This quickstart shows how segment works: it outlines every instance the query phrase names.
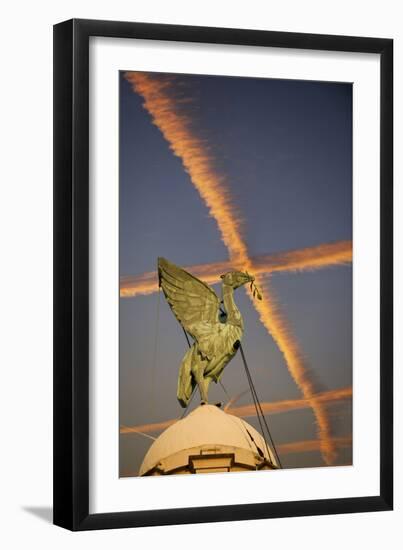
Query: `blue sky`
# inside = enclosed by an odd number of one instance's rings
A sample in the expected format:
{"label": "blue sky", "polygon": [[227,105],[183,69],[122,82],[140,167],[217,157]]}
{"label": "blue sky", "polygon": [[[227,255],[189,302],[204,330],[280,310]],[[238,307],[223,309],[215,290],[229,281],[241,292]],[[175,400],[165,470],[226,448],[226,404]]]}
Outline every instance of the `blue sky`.
{"label": "blue sky", "polygon": [[[242,220],[243,234],[251,255],[268,254],[352,238],[352,88],[351,84],[186,75],[173,75],[171,89],[180,103],[179,111],[191,120],[193,129],[212,155],[217,171],[225,176],[234,203]],[[229,252],[222,242],[216,221],[212,218],[182,165],[142,104],[143,100],[120,72],[120,276],[141,274],[155,269],[158,255],[182,266],[226,260]],[[177,372],[187,346],[182,330],[164,300],[160,296],[158,328],[158,294],[120,299],[120,424],[131,426],[179,417],[182,411],[176,400]],[[352,266],[340,266],[302,273],[279,273],[271,276],[271,284],[318,387],[323,391],[350,386],[352,382]],[[245,322],[244,347],[260,400],[269,401],[298,398],[301,393],[288,371],[283,357],[276,344],[261,323],[252,304],[243,291],[238,290],[235,297]],[[315,420],[310,408],[268,416],[268,420],[276,444],[316,439]],[[135,434],[120,436],[121,475],[135,475],[151,440]],[[342,401],[328,407],[335,436],[351,436],[351,401]],[[236,357],[225,369],[222,381],[228,393],[234,395],[248,387],[240,359]],[[285,467],[322,466],[324,461],[318,451],[283,455],[282,461]],[[351,448],[342,448],[337,463],[351,463]],[[212,400],[225,401],[226,397],[221,388],[212,384]],[[251,403],[251,395],[245,395],[238,404]],[[258,427],[256,419],[246,418],[248,422]],[[157,84],[166,76],[154,75]]]}

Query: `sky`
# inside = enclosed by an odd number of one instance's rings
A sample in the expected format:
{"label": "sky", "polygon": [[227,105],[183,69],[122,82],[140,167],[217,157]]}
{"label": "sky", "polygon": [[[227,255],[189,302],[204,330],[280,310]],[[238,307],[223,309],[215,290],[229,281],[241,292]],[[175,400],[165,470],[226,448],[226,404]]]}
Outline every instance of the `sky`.
{"label": "sky", "polygon": [[[252,275],[256,257],[271,255],[278,260],[286,252],[314,247],[312,254],[324,258],[323,243],[343,250],[342,261],[324,259],[318,269],[308,262],[304,253],[298,270],[264,271],[258,275],[264,297],[260,312],[242,288],[234,295],[244,320],[243,347],[260,401],[272,410],[266,417],[284,468],[351,464],[352,306],[352,84],[230,77],[120,72],[120,80],[120,422],[120,476],[135,476],[149,447],[162,430],[148,425],[179,418],[183,411],[175,398],[178,369],[187,346],[184,334],[162,295],[137,285],[143,274],[155,271],[158,255],[186,268],[203,265],[207,274],[212,273],[209,264],[226,261],[248,265]],[[226,367],[221,380],[227,393],[218,385],[212,384],[209,396],[213,403],[243,394],[232,406],[239,407],[253,403],[239,354]],[[244,419],[258,429],[257,418],[248,414]],[[342,389],[343,398],[327,400]],[[292,401],[291,405],[279,407],[278,402]],[[198,405],[196,397],[189,410]]]}

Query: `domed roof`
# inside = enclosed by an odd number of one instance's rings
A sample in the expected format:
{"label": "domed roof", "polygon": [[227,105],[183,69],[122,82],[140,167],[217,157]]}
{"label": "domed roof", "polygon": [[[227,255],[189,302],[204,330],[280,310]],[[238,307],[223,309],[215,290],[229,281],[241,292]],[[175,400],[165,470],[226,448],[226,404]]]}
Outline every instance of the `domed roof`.
{"label": "domed roof", "polygon": [[253,453],[258,454],[277,466],[277,463],[271,450],[267,451],[266,444],[262,436],[249,424],[240,418],[226,413],[215,405],[204,404],[198,407],[183,419],[179,420],[163,432],[150,447],[141,465],[139,475],[149,472],[162,460],[183,450],[210,445],[219,445],[243,449]]}

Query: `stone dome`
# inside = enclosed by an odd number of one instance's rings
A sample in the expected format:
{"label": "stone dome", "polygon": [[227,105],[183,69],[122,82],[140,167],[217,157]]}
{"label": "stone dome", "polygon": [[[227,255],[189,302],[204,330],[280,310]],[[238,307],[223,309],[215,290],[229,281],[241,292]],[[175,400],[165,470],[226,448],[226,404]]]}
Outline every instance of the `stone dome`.
{"label": "stone dome", "polygon": [[149,449],[140,468],[139,475],[160,475],[172,473],[189,473],[267,469],[276,469],[278,465],[271,449],[267,449],[264,439],[252,426],[243,420],[227,413],[216,406],[205,404],[198,407],[185,417],[166,429],[155,441]]}

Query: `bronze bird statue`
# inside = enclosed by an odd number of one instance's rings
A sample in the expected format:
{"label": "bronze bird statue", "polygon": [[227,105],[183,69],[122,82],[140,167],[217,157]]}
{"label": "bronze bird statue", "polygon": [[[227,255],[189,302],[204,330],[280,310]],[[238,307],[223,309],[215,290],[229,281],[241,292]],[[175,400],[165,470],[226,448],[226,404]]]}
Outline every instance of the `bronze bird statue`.
{"label": "bronze bird statue", "polygon": [[159,284],[172,311],[183,328],[192,338],[194,342],[186,353],[182,361],[179,372],[177,391],[177,399],[184,409],[188,404],[196,385],[200,388],[201,404],[208,403],[208,391],[211,381],[218,382],[225,367],[235,355],[239,347],[243,332],[243,322],[241,314],[234,301],[234,290],[249,282],[254,295],[261,299],[261,295],[254,282],[254,278],[246,272],[234,271],[221,275],[222,283],[222,299],[221,303],[215,291],[208,285],[181,268],[163,258],[158,258],[158,266]]}

